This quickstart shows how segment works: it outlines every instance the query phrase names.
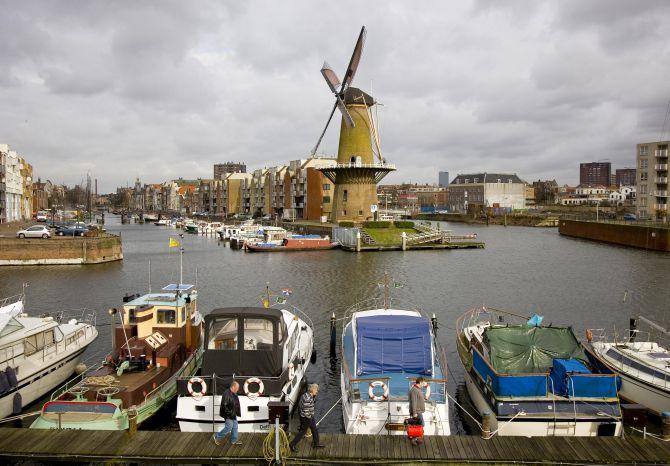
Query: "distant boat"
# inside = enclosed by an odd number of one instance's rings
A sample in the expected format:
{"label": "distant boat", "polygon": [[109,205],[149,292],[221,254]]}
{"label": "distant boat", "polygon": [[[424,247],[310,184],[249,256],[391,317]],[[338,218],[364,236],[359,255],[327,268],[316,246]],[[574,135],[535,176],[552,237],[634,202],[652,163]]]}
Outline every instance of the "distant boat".
{"label": "distant boat", "polygon": [[[343,319],[342,342],[341,388],[344,425],[346,434],[406,435],[406,422],[410,417],[408,393],[416,378],[423,377],[426,381],[421,389],[425,397],[426,410],[423,415],[425,435],[450,435],[449,410],[446,387],[447,377],[447,361],[436,337],[437,325],[424,312],[410,305],[404,305],[388,297],[388,288],[383,299],[373,298],[353,305],[345,314]],[[389,287],[386,278],[384,286]]]}
{"label": "distant boat", "polygon": [[[602,330],[587,330],[587,337],[589,346],[595,356],[602,364],[619,375],[622,381],[619,393],[623,399],[643,405],[657,415],[670,410],[670,332],[642,315],[635,319],[631,319],[631,327],[627,335],[618,338],[609,336]],[[639,323],[643,323],[648,330],[642,331],[637,328]]]}
{"label": "distant boat", "polygon": [[570,327],[548,326],[541,325],[542,318],[536,315],[530,318],[491,308],[469,310],[457,320],[457,340],[459,356],[464,366],[466,386],[471,399],[478,413],[490,413],[490,431],[500,436],[620,436],[622,432],[622,417],[617,390],[617,378],[613,372],[603,368],[579,342]]}
{"label": "distant boat", "polygon": [[144,213],[143,218],[145,222],[154,222],[158,220],[158,215],[152,214],[145,214]]}
{"label": "distant boat", "polygon": [[0,363],[0,418],[20,413],[23,408],[41,397],[73,375],[85,350],[98,336],[94,313],[81,313],[76,316],[58,312],[54,316],[30,317],[24,313],[24,294],[14,297],[0,300],[0,352],[2,356]]}
{"label": "distant boat", "polygon": [[202,356],[202,318],[197,309],[197,294],[192,285],[167,285],[161,292],[126,297],[120,314],[121,325],[115,328],[113,349],[101,366],[80,376],[54,392],[30,428],[43,429],[123,430],[128,428],[131,418],[135,419],[138,425],[147,420],[176,395],[176,381],[178,377],[191,376],[199,367]]}
{"label": "distant boat", "polygon": [[340,247],[339,243],[330,241],[328,237],[323,238],[317,235],[292,235],[291,237],[283,239],[279,244],[268,242],[247,242],[244,247],[250,252],[285,252],[298,251],[321,250],[328,250]]}
{"label": "distant boat", "polygon": [[154,221],[154,225],[159,226],[166,226],[170,225],[170,221],[167,219],[161,219],[155,222]]}

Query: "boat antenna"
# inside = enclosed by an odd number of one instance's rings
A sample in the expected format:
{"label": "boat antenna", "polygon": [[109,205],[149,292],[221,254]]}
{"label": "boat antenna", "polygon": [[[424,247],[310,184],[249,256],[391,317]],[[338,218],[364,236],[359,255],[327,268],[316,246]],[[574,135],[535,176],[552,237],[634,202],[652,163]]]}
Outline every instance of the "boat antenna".
{"label": "boat antenna", "polygon": [[183,283],[183,258],[184,250],[183,243],[184,235],[185,234],[181,233],[179,234],[180,240],[180,275],[179,284],[178,288],[180,288],[182,283]]}

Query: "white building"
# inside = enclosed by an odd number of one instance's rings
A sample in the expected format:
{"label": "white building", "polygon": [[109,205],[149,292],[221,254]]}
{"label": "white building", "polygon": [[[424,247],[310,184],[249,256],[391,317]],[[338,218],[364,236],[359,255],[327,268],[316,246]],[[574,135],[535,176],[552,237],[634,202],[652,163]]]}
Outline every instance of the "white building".
{"label": "white building", "polygon": [[0,144],[0,150],[3,154],[4,164],[4,202],[5,202],[3,222],[9,222],[23,219],[23,192],[23,180],[21,174],[21,163],[19,159],[19,155],[5,144]]}
{"label": "white building", "polygon": [[448,185],[449,199],[449,210],[453,212],[463,212],[473,210],[482,210],[487,208],[513,210],[518,210],[526,208],[526,183],[515,174],[499,174],[480,173],[476,174],[460,174]]}

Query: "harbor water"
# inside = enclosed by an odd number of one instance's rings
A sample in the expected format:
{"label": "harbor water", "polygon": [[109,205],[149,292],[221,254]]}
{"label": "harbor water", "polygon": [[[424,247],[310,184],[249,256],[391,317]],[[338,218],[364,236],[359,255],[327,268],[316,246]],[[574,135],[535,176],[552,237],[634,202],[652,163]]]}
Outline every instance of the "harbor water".
{"label": "harbor water", "polygon": [[[272,289],[290,288],[293,292],[289,300],[314,320],[317,363],[308,369],[308,380],[322,385],[316,413],[318,419],[340,398],[339,360],[329,358],[329,320],[333,312],[339,317],[349,305],[381,294],[379,286],[385,272],[399,286],[390,288],[392,295],[410,302],[437,316],[440,325],[439,339],[445,348],[449,365],[449,390],[451,394],[462,392],[463,374],[456,351],[454,322],[459,315],[472,307],[485,305],[527,314],[537,313],[545,316],[545,322],[573,326],[577,335],[583,337],[585,328],[602,328],[624,332],[632,315],[644,315],[664,325],[670,324],[670,254],[615,246],[559,236],[557,229],[450,224],[441,223],[440,228],[453,230],[455,234],[477,233],[478,239],[486,243],[486,249],[460,250],[407,251],[354,253],[337,250],[266,254],[231,250],[214,237],[184,234],[184,281],[199,286],[198,306],[203,315],[216,307],[260,305],[267,282]],[[97,310],[99,337],[83,357],[98,364],[110,348],[111,338],[109,308],[120,306],[123,294],[155,290],[179,280],[179,256],[177,248],[168,248],[168,239],[179,232],[169,227],[135,224],[122,225],[118,217],[107,216],[106,231],[122,235],[124,260],[105,264],[77,266],[28,266],[0,268],[0,297],[18,294],[26,282],[26,309],[32,316],[61,310],[87,308]],[[173,412],[164,412],[144,428],[177,429]],[[325,432],[342,431],[341,412],[336,408],[320,425]],[[452,433],[464,433],[464,417],[452,404]]]}

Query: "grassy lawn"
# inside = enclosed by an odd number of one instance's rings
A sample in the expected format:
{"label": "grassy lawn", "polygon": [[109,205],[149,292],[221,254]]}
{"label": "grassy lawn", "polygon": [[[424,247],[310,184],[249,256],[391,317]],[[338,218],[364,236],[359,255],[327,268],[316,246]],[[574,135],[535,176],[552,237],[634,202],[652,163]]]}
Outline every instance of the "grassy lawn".
{"label": "grassy lawn", "polygon": [[406,232],[407,236],[418,232],[417,230],[410,228],[398,228],[393,227],[389,228],[368,228],[364,229],[367,234],[374,239],[377,244],[384,245],[401,245],[401,232]]}

